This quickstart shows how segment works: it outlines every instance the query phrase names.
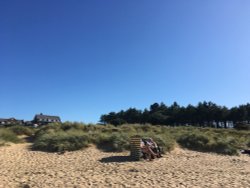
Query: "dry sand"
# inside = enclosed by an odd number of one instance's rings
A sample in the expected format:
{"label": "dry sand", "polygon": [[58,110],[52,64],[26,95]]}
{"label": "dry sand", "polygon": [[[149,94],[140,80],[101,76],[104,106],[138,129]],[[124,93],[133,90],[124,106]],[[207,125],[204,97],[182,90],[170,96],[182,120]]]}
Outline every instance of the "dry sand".
{"label": "dry sand", "polygon": [[0,148],[0,187],[6,188],[11,187],[39,187],[43,188],[48,187],[193,187],[226,187],[231,188],[250,187],[250,157],[246,155],[236,156],[224,156],[213,154],[196,152],[177,148],[169,154],[164,155],[164,157],[151,162],[147,161],[132,162],[128,161],[129,152],[117,153],[109,153],[100,151],[93,146],[83,150],[61,154],[32,151],[29,150],[29,144],[17,144]]}

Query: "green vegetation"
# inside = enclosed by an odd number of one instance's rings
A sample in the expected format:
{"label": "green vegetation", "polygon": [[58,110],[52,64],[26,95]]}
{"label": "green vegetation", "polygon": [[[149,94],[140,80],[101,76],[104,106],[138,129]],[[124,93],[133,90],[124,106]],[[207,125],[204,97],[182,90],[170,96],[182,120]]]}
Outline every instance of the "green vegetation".
{"label": "green vegetation", "polygon": [[120,133],[114,132],[116,133],[107,134],[109,133],[101,133],[98,135],[97,136],[95,141],[93,138],[93,142],[97,144],[98,148],[99,148],[105,151],[116,151],[120,152],[125,150],[129,150],[129,138],[128,134]]}
{"label": "green vegetation", "polygon": [[0,129],[0,144],[4,142],[13,142],[15,143],[19,141],[17,135],[32,135],[34,140],[33,147],[34,150],[39,150],[53,152],[72,151],[82,149],[94,144],[100,149],[107,151],[114,151],[118,152],[130,149],[130,138],[135,135],[139,135],[143,138],[153,138],[159,146],[163,148],[164,152],[170,152],[178,143],[181,147],[197,151],[206,152],[211,152],[229,155],[237,155],[237,151],[240,149],[244,149],[250,147],[250,131],[243,130],[225,129],[206,128],[188,127],[175,127],[161,126],[157,125],[153,126],[148,124],[144,125],[138,124],[128,124],[116,127],[112,125],[88,125],[77,123],[66,122],[64,123],[55,123],[35,129],[31,129],[26,127],[21,128],[17,126],[10,128],[4,128]]}
{"label": "green vegetation", "polygon": [[[168,106],[163,103],[155,103],[150,106],[149,109],[141,110],[134,108],[130,108],[126,110],[122,110],[119,112],[110,112],[109,114],[105,114],[100,117],[101,122],[115,125],[130,124],[136,124],[134,123],[142,124],[149,123],[153,125],[166,125],[175,126],[186,125],[186,124],[199,127],[213,127],[226,128],[226,122],[229,121],[233,122],[234,124],[238,122],[246,122],[250,123],[250,104],[242,105],[229,109],[224,106],[220,106],[212,102],[205,102],[199,102],[196,106],[190,105],[185,107],[180,105],[175,102],[172,105]],[[250,125],[246,126],[241,124],[239,128],[246,129],[250,130]]]}
{"label": "green vegetation", "polygon": [[[97,147],[106,151],[120,151],[129,150],[130,145],[129,142],[131,136],[136,135],[146,138],[152,137],[166,152],[171,151],[175,146],[176,143],[180,144],[182,147],[198,151],[221,153],[219,154],[236,155],[238,150],[239,149],[248,147],[248,140],[250,136],[250,131],[240,131],[229,129],[198,128],[192,127],[174,127],[158,126],[134,124],[132,125],[124,125],[117,127],[110,125],[102,126],[104,125],[88,125],[66,122],[68,123],[56,124],[52,124],[43,127],[35,133],[35,139],[34,148],[47,151],[75,150],[86,147],[89,144],[95,144]],[[75,144],[80,140],[71,138],[73,133],[79,135],[81,144]]]}
{"label": "green vegetation", "polygon": [[238,154],[237,149],[237,143],[233,140],[235,139],[228,139],[222,140],[221,138],[217,139],[205,133],[190,133],[182,136],[177,140],[179,144],[183,147],[194,150],[208,152],[213,152],[223,154],[232,155],[236,155]]}
{"label": "green vegetation", "polygon": [[239,130],[250,130],[250,124],[245,123],[241,122],[240,123],[236,123],[235,128]]}
{"label": "green vegetation", "polygon": [[34,128],[30,127],[21,126],[19,125],[15,125],[17,126],[12,126],[7,129],[9,129],[17,135],[21,135],[32,136],[30,135],[34,134],[35,131]]}
{"label": "green vegetation", "polygon": [[161,131],[161,127],[155,127],[148,125],[143,126],[141,125],[124,125],[119,127],[115,127],[111,125],[102,126],[100,125],[85,125],[83,124],[66,122],[61,124],[56,123],[45,126],[39,129],[35,134],[35,139],[33,147],[35,149],[46,151],[62,151],[64,150],[71,151],[83,148],[90,144],[94,144],[100,149],[107,151],[114,151],[118,152],[130,149],[130,137],[134,135],[139,135],[143,137],[150,137],[154,139],[163,148],[165,152],[169,151],[173,149],[175,144],[175,140],[166,132],[165,133]]}
{"label": "green vegetation", "polygon": [[247,143],[247,145],[250,149],[250,138]]}
{"label": "green vegetation", "polygon": [[21,141],[13,131],[12,133],[12,131],[5,128],[0,128],[0,146],[2,146],[9,142],[16,143],[17,143]]}
{"label": "green vegetation", "polygon": [[41,135],[34,141],[33,148],[35,150],[39,150],[53,152],[72,151],[81,149],[87,146],[88,144],[88,139],[87,135],[82,132],[80,132],[76,130],[71,130],[67,131],[51,131],[47,133]]}

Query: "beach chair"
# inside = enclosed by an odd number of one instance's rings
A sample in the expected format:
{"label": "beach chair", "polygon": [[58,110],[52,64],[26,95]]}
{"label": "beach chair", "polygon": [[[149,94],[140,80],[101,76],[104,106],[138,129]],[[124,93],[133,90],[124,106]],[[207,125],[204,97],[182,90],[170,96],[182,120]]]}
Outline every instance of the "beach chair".
{"label": "beach chair", "polygon": [[137,135],[132,137],[131,136],[130,143],[130,153],[131,159],[135,161],[139,161],[141,157],[142,154],[141,149],[141,137]]}
{"label": "beach chair", "polygon": [[[161,157],[162,152],[163,154],[163,149],[160,147],[155,148],[151,148],[151,152],[155,153],[154,154],[143,151],[141,147],[141,141],[142,141],[146,144],[147,141],[151,139],[147,138],[141,138],[141,137],[137,135],[132,137],[131,136],[130,143],[130,152],[131,159],[135,161],[139,161],[142,157],[145,159],[149,158],[149,159],[157,157],[157,158]],[[154,155],[157,154],[157,156]]]}

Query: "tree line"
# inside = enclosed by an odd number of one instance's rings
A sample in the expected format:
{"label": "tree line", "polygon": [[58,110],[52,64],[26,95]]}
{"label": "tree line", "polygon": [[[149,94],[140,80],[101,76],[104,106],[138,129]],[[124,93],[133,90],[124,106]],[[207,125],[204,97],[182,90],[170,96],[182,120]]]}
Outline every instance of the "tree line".
{"label": "tree line", "polygon": [[220,106],[212,102],[205,102],[200,102],[195,106],[190,104],[185,107],[180,105],[176,102],[169,106],[168,106],[163,103],[155,103],[151,105],[149,109],[139,110],[135,108],[130,108],[126,110],[122,110],[118,112],[110,112],[109,114],[105,114],[100,117],[100,122],[106,124],[120,125],[128,123],[129,124],[134,124],[136,123],[141,124],[164,125],[176,126],[181,125],[187,125],[207,127],[218,127],[218,125],[222,125],[226,127],[226,122],[230,122],[234,124],[238,122],[250,122],[250,104],[242,105],[236,107],[228,108],[224,106]]}

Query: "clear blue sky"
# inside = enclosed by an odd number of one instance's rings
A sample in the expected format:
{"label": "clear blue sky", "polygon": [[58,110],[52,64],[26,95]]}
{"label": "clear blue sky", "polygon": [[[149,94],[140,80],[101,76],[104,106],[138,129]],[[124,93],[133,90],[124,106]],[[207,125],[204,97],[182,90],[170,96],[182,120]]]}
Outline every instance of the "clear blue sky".
{"label": "clear blue sky", "polygon": [[191,104],[195,105],[200,101],[212,101],[218,104],[230,107],[250,102],[250,0],[211,0],[207,1],[195,0],[154,1],[150,0],[90,0],[82,1],[44,0],[37,1],[31,0],[1,0],[0,6],[0,117],[4,118],[13,117],[20,119],[31,120],[36,113],[44,112],[44,114],[59,115],[64,120],[90,122],[97,122],[101,114],[133,107],[143,109],[155,102],[163,102],[168,105],[176,101],[181,105]]}

